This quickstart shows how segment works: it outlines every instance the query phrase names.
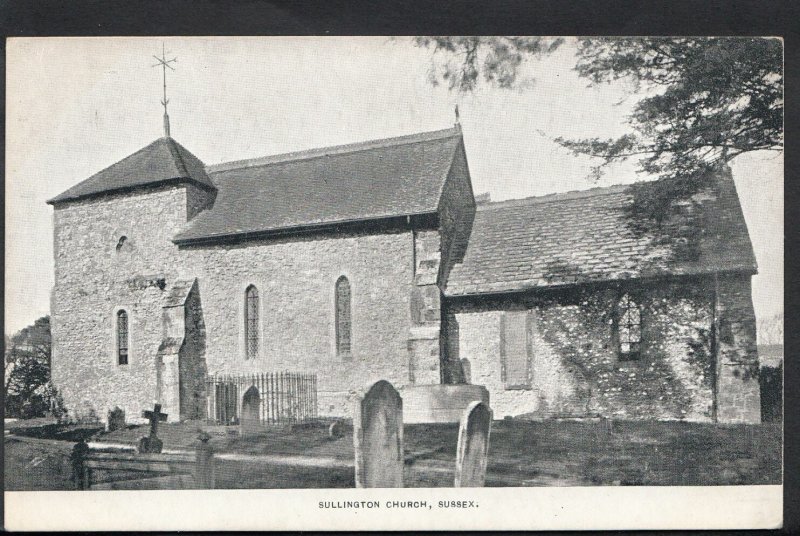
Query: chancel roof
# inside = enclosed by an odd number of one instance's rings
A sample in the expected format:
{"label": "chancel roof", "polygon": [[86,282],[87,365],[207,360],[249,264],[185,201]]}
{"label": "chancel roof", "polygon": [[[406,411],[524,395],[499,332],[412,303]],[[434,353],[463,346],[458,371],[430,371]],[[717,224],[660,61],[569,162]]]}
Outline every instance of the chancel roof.
{"label": "chancel roof", "polygon": [[154,185],[167,182],[186,181],[194,183],[204,188],[213,189],[214,184],[206,172],[204,164],[190,152],[172,138],[162,137],[129,156],[92,176],[48,201],[51,204],[82,199],[108,193],[132,190],[141,187]]}
{"label": "chancel roof", "polygon": [[218,190],[213,207],[199,214],[174,240],[178,244],[318,226],[395,217],[433,214],[437,211],[444,184],[462,139],[460,127],[456,128],[342,146],[332,147],[210,166],[209,171]]}
{"label": "chancel roof", "polygon": [[698,196],[699,208],[692,216],[676,215],[658,231],[640,232],[626,211],[633,199],[625,185],[478,205],[468,244],[461,244],[461,260],[455,264],[450,272],[445,292],[447,296],[516,292],[532,289],[604,281],[672,275],[688,275],[730,271],[756,272],[756,261],[733,181],[729,174],[723,174],[710,191]]}

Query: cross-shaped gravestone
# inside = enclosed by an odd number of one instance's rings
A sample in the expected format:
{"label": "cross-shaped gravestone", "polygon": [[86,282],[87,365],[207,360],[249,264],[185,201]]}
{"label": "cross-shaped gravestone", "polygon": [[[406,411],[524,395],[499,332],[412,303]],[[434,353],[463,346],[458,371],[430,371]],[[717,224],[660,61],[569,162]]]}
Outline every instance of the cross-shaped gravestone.
{"label": "cross-shaped gravestone", "polygon": [[159,422],[166,422],[168,415],[161,412],[161,404],[155,403],[153,411],[147,410],[143,412],[143,417],[147,418],[150,422],[150,437],[141,437],[139,445],[139,453],[161,453],[163,446],[163,442],[157,437],[158,425]]}

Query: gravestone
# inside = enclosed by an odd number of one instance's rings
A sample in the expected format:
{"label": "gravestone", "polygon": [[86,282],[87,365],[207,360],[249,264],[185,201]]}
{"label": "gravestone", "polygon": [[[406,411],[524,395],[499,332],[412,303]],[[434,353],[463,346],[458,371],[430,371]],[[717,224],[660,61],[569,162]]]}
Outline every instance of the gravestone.
{"label": "gravestone", "polygon": [[386,488],[403,487],[403,433],[402,400],[396,389],[388,381],[382,380],[374,384],[363,396],[359,396],[355,402],[354,415],[354,438],[356,486],[360,488]]}
{"label": "gravestone", "polygon": [[201,430],[198,436],[199,443],[196,448],[196,461],[194,471],[194,481],[196,489],[215,489],[215,475],[214,454],[212,449],[209,444],[210,436],[207,432]]}
{"label": "gravestone", "polygon": [[461,364],[463,379],[465,384],[471,384],[471,364],[468,358],[461,358]]}
{"label": "gravestone", "polygon": [[328,429],[328,435],[329,439],[334,440],[339,439],[344,436],[344,424],[341,420],[337,420],[331,423]]}
{"label": "gravestone", "polygon": [[159,422],[166,422],[168,415],[161,412],[161,404],[155,403],[153,411],[147,410],[143,412],[143,417],[150,419],[150,433],[149,437],[141,437],[139,444],[139,453],[161,453],[163,446],[163,442],[157,437],[158,425]]}
{"label": "gravestone", "polygon": [[89,489],[90,484],[89,477],[89,473],[85,466],[85,459],[90,449],[84,437],[81,437],[72,450],[70,457],[72,468],[72,480],[76,490],[84,490]]}
{"label": "gravestone", "polygon": [[455,481],[455,487],[484,487],[485,480],[492,416],[492,412],[487,404],[477,401],[470,404],[464,413],[460,423],[458,440]]}
{"label": "gravestone", "polygon": [[125,429],[125,413],[122,409],[117,406],[115,406],[113,410],[109,410],[107,418],[109,432]]}
{"label": "gravestone", "polygon": [[256,386],[251,386],[245,393],[242,400],[242,412],[240,420],[240,427],[242,436],[254,434],[261,430],[261,425],[259,413],[261,398],[258,390]]}

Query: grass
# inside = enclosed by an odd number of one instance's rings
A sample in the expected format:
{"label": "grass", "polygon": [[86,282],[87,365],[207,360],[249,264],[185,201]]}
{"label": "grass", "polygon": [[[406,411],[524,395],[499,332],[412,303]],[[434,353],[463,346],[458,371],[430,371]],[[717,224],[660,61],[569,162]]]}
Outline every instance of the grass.
{"label": "grass", "polygon": [[[721,425],[679,422],[615,422],[611,425],[593,422],[557,421],[533,422],[513,420],[493,422],[487,473],[487,486],[616,485],[721,485],[781,483],[782,429],[779,423],[752,425]],[[313,426],[273,428],[260,436],[240,437],[233,435],[224,427],[208,427],[214,452],[303,456],[319,459],[337,459],[344,465],[353,461],[352,429],[345,427],[345,436],[330,440],[325,425]],[[457,425],[407,425],[404,430],[407,487],[435,487],[452,485],[458,432]],[[218,463],[217,483],[219,488],[354,487],[353,468],[292,467],[284,465],[265,471],[263,464],[239,461]],[[161,424],[158,432],[166,448],[192,449],[197,443],[199,423]],[[97,435],[92,440],[134,444],[149,431],[145,425]],[[6,438],[6,466],[31,463],[8,458],[9,443]]]}
{"label": "grass", "polygon": [[12,437],[4,437],[4,491],[66,490],[74,489],[71,480],[72,469],[69,458],[73,443],[65,441],[44,441],[38,442],[22,441]]}

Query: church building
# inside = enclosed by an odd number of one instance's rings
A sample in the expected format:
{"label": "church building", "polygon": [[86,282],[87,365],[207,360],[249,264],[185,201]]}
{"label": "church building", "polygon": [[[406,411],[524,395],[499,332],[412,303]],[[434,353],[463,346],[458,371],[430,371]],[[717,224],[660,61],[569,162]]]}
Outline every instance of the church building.
{"label": "church building", "polygon": [[397,386],[464,383],[486,386],[496,418],[604,417],[729,422],[760,422],[760,402],[754,316],[750,280],[757,270],[754,255],[730,170],[721,170],[712,187],[674,207],[659,233],[635,228],[626,209],[633,199],[626,185],[497,202],[475,196],[460,125],[450,129],[208,166],[167,134],[47,202],[54,207],[55,285],[52,294],[52,377],[72,416],[104,415],[117,405],[134,418],[158,400],[171,420],[208,418],[207,377],[281,371],[316,375],[319,415],[349,416],[353,393],[382,378]]}

